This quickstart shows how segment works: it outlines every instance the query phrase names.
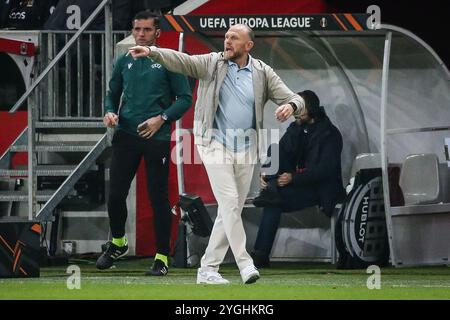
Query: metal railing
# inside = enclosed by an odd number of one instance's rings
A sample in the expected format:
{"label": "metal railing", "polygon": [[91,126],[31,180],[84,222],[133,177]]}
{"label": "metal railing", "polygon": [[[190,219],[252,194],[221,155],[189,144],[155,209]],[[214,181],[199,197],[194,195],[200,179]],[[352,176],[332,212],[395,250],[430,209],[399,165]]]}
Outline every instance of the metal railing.
{"label": "metal railing", "polygon": [[[47,80],[47,85],[51,87],[45,90],[46,94],[40,93],[35,91],[38,86],[42,84],[56,66],[61,63],[61,58],[66,57],[64,62],[66,73],[65,84],[67,84],[66,97],[71,99],[71,81],[66,78],[71,76],[71,52],[69,51],[75,44],[77,45],[76,52],[80,52],[82,43],[80,37],[103,9],[105,13],[104,49],[101,53],[104,58],[103,69],[101,70],[103,75],[103,83],[107,83],[110,79],[113,59],[113,47],[112,43],[113,39],[112,20],[112,0],[103,0],[70,39],[66,37],[62,49],[53,57],[58,47],[52,44],[52,36],[46,43],[50,42],[51,60],[45,68],[33,82],[26,91],[9,111],[11,113],[15,113],[25,101],[28,101],[28,130],[27,139],[28,161],[28,216],[29,220],[33,220],[37,211],[37,178],[36,173],[37,161],[35,133],[36,123],[40,115],[46,115],[54,117],[58,115],[56,111],[61,109],[59,96],[61,90],[54,90],[55,83],[54,79]],[[66,108],[66,104],[71,105],[70,101],[64,104],[63,112],[65,121],[69,115],[83,116],[82,108],[83,100],[83,92],[77,93],[76,100],[76,109],[72,106]],[[82,78],[82,65],[81,60],[77,64],[77,79]],[[46,101],[46,112],[38,110],[40,105],[44,105]],[[61,79],[56,78],[58,87]],[[54,76],[60,72],[56,71],[53,75]],[[41,100],[46,96],[47,101]],[[82,84],[77,83],[81,89]],[[102,88],[104,93],[105,85]]]}
{"label": "metal railing", "polygon": [[[105,62],[107,66],[111,66],[113,58],[112,47],[112,13],[111,0],[103,0],[86,20],[80,28],[67,42],[61,50],[52,60],[27,90],[19,99],[11,109],[9,113],[15,113],[19,108],[30,96],[36,88],[55,66],[74,44],[81,35],[95,19],[100,12],[104,9],[105,11]],[[111,72],[110,68],[106,68],[105,71],[106,81],[109,81]]]}
{"label": "metal railing", "polygon": [[[77,120],[81,121],[90,120],[100,120],[103,116],[104,99],[107,85],[106,76],[106,69],[112,67],[106,65],[105,50],[112,50],[112,56],[115,56],[115,44],[128,35],[129,31],[114,31],[112,37],[112,44],[110,48],[106,48],[106,37],[103,31],[85,31],[76,41],[71,49],[66,52],[59,62],[42,82],[39,91],[40,98],[42,102],[39,114],[40,120]],[[44,64],[54,59],[55,55],[68,41],[75,32],[61,31],[44,31],[40,34],[41,52],[40,62]]]}

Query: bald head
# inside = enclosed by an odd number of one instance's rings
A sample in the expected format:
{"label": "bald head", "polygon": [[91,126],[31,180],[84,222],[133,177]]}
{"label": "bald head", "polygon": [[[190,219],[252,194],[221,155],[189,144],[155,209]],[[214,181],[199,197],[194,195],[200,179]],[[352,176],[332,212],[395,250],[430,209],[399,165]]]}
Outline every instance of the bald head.
{"label": "bald head", "polygon": [[224,44],[224,58],[230,60],[236,63],[241,67],[245,66],[248,60],[248,56],[251,49],[253,48],[254,42],[253,43],[254,34],[251,28],[243,24],[236,24],[229,28],[225,35]]}
{"label": "bald head", "polygon": [[229,30],[233,29],[235,30],[239,30],[245,33],[250,41],[254,41],[254,33],[252,29],[248,26],[244,24],[237,24],[230,27]]}

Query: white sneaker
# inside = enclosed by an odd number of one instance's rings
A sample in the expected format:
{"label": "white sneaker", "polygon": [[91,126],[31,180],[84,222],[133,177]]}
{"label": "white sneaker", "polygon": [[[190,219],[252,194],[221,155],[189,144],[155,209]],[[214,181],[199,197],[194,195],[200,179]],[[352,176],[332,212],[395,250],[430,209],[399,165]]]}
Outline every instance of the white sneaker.
{"label": "white sneaker", "polygon": [[254,265],[250,265],[240,271],[242,279],[245,285],[246,284],[250,284],[256,282],[260,277],[260,276],[259,272]]}
{"label": "white sneaker", "polygon": [[223,278],[222,277],[218,272],[201,268],[198,268],[197,279],[197,284],[229,284],[229,281]]}

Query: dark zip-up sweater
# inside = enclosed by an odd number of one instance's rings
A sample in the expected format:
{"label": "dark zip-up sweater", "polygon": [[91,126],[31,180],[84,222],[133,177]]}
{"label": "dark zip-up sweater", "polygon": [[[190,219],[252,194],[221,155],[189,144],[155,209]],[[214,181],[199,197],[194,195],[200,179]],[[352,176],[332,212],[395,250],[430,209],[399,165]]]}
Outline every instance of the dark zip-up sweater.
{"label": "dark zip-up sweater", "polygon": [[[118,129],[123,130],[127,132],[138,136],[137,127],[139,124],[150,118],[158,115],[164,112],[168,117],[168,121],[166,121],[152,138],[160,140],[170,140],[171,128],[170,122],[179,119],[188,109],[192,103],[192,93],[186,76],[168,71],[165,67],[149,58],[139,58],[134,60],[131,55],[123,55],[117,60],[113,71],[105,101],[105,112],[113,112],[119,115],[119,120]],[[121,97],[122,95],[122,104],[119,112]]]}

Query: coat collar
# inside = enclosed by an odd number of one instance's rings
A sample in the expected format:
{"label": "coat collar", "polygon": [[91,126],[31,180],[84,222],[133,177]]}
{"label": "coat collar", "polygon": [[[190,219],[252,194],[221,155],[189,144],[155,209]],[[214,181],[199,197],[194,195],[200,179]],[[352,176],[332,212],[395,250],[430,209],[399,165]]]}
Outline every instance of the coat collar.
{"label": "coat collar", "polygon": [[[263,70],[263,68],[262,64],[260,60],[253,58],[250,54],[250,59],[252,64],[252,68],[255,68],[259,70],[259,71]],[[220,53],[219,61],[225,62],[228,61],[228,60],[224,58],[224,54],[225,53],[221,52]]]}

